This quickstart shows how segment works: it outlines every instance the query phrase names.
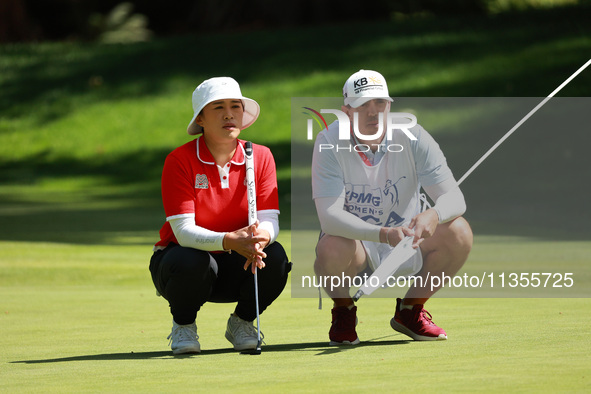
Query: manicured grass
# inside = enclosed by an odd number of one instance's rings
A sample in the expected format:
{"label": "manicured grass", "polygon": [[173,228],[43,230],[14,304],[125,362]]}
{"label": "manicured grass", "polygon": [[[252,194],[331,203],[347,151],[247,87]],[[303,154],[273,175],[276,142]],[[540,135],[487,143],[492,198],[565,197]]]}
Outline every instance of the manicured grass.
{"label": "manicured grass", "polygon": [[171,324],[166,302],[155,295],[147,273],[148,248],[144,246],[74,246],[62,244],[23,243],[1,244],[6,257],[1,263],[0,297],[3,301],[0,310],[0,392],[170,392],[180,390],[214,392],[256,391],[269,392],[287,391],[316,392],[419,390],[486,392],[509,391],[585,391],[590,388],[589,375],[591,364],[587,354],[590,343],[584,311],[591,306],[589,299],[539,299],[439,298],[429,301],[428,308],[436,322],[447,330],[450,340],[443,342],[413,342],[389,328],[394,300],[381,298],[362,298],[358,303],[360,345],[356,347],[329,347],[327,335],[330,322],[330,305],[318,311],[316,298],[291,298],[289,287],[262,317],[261,324],[267,343],[260,356],[241,355],[231,350],[223,335],[227,318],[234,306],[230,304],[206,304],[197,318],[203,353],[195,356],[172,357],[167,339]]}

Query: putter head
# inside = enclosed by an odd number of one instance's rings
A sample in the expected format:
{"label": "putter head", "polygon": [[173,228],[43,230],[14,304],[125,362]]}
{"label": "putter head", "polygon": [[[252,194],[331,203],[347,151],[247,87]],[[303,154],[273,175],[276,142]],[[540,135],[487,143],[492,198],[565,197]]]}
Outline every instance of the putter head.
{"label": "putter head", "polygon": [[240,354],[247,355],[260,355],[261,353],[261,349],[258,345],[256,349],[247,350],[240,352]]}
{"label": "putter head", "polygon": [[354,302],[356,302],[360,299],[363,294],[364,294],[362,290],[358,290],[354,296],[352,298]]}

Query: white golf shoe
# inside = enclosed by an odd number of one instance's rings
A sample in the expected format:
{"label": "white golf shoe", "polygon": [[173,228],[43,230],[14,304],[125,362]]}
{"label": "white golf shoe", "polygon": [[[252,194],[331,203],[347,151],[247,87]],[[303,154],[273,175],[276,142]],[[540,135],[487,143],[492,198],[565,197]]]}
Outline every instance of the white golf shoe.
{"label": "white golf shoe", "polygon": [[[231,342],[235,350],[245,350],[256,349],[258,343],[257,334],[257,329],[254,327],[253,322],[249,322],[241,319],[233,314],[231,314],[228,320],[225,336],[228,341]],[[262,332],[261,337],[262,339]]]}
{"label": "white golf shoe", "polygon": [[166,339],[170,339],[169,344],[174,354],[199,353],[201,352],[200,345],[198,339],[196,323],[185,325],[179,325],[173,319],[173,325],[171,334]]}

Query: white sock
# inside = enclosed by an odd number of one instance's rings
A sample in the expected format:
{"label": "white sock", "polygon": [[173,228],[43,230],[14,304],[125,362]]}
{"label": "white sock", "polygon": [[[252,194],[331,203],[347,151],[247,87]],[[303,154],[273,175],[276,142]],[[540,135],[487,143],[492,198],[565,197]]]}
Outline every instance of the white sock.
{"label": "white sock", "polygon": [[413,305],[407,305],[402,303],[402,302],[401,300],[400,306],[400,310],[405,309],[411,310],[413,309]]}
{"label": "white sock", "polygon": [[[354,309],[352,308],[355,307],[355,303],[352,304],[347,306],[348,309],[350,310]],[[333,307],[337,307],[336,306],[333,302]]]}

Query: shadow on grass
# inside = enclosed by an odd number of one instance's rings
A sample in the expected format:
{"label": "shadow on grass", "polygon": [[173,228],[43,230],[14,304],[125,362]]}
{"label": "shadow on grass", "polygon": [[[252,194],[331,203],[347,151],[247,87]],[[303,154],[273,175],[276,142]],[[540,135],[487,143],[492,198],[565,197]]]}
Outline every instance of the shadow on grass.
{"label": "shadow on grass", "polygon": [[[75,356],[47,359],[15,361],[10,362],[14,364],[38,364],[68,362],[89,361],[106,361],[129,360],[164,359],[195,358],[202,358],[210,355],[229,354],[244,355],[230,348],[219,349],[204,350],[199,354],[174,355],[169,351],[140,352],[116,353]],[[362,342],[355,346],[331,346],[326,342],[314,342],[287,344],[269,345],[263,345],[261,355],[268,353],[283,352],[302,351],[315,352],[317,356],[322,355],[328,355],[342,352],[362,349],[367,347],[384,346],[391,346],[408,344],[412,340],[382,340],[392,336],[388,336]]]}

